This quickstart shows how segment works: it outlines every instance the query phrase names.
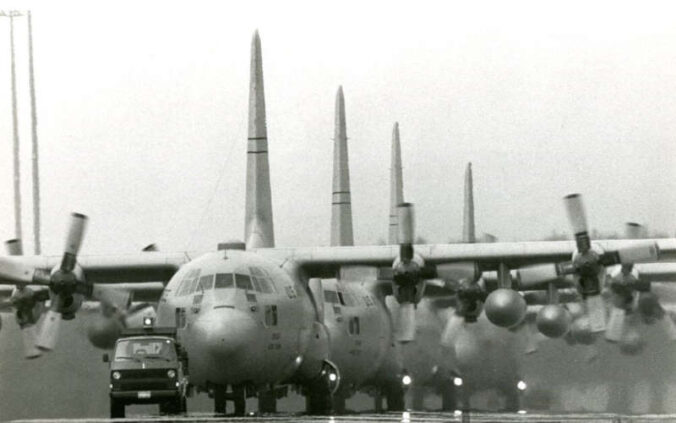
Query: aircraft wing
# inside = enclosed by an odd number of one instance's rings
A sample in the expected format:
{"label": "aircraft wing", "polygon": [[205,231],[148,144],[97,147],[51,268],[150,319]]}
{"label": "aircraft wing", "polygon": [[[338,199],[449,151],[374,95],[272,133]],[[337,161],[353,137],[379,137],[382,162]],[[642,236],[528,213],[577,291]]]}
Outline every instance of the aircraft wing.
{"label": "aircraft wing", "polygon": [[[557,262],[569,260],[576,247],[574,241],[544,241],[542,242],[511,242],[493,243],[414,245],[415,252],[423,258],[427,264],[438,264],[473,261],[479,263],[482,271],[497,270],[501,262],[512,269],[528,265]],[[357,265],[364,265],[382,267],[390,267],[399,253],[399,245],[383,246],[323,247],[284,249],[260,249],[256,251],[263,255],[294,261],[311,277],[325,277],[335,273],[340,266]],[[610,240],[594,241],[594,244],[600,246],[606,252],[612,252],[638,243],[655,242],[660,250],[660,260],[669,261],[676,261],[676,239],[659,239],[655,240]]]}
{"label": "aircraft wing", "polygon": [[[78,257],[78,263],[82,268],[88,282],[105,284],[115,283],[161,282],[166,283],[181,266],[191,260],[190,254],[183,253],[143,252],[134,254],[120,255],[82,255]],[[0,258],[0,283],[2,283],[5,272],[11,272],[20,265],[24,267],[28,266],[48,273],[61,262],[61,256],[8,256]]]}

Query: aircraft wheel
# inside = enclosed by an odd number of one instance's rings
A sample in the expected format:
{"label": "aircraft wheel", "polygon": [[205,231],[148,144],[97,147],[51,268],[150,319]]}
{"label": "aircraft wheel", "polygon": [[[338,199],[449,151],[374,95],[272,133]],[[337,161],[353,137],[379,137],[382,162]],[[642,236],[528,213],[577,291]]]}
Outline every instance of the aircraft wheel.
{"label": "aircraft wheel", "polygon": [[277,399],[274,390],[267,390],[259,392],[258,397],[258,408],[260,413],[276,413],[276,401]]}
{"label": "aircraft wheel", "polygon": [[110,403],[110,417],[113,418],[124,418],[125,416],[125,404],[118,400],[111,398]]}
{"label": "aircraft wheel", "polygon": [[213,388],[214,408],[214,413],[224,415],[226,412],[226,405],[225,388],[218,386]]}
{"label": "aircraft wheel", "polygon": [[306,412],[311,415],[326,415],[332,413],[332,399],[330,393],[326,392],[322,392],[310,391],[306,396]]}
{"label": "aircraft wheel", "polygon": [[505,407],[507,412],[516,412],[520,410],[520,392],[516,389],[510,389],[504,391],[505,401]]}
{"label": "aircraft wheel", "polygon": [[405,395],[404,390],[402,386],[398,384],[392,384],[391,386],[387,387],[385,391],[387,403],[387,411],[405,411]]}
{"label": "aircraft wheel", "polygon": [[459,409],[458,404],[458,397],[455,386],[451,384],[445,384],[442,388],[441,394],[442,400],[442,411],[454,411]]}
{"label": "aircraft wheel", "polygon": [[245,392],[243,387],[234,387],[233,390],[233,398],[235,410],[234,411],[235,416],[244,416],[246,412],[246,403]]}

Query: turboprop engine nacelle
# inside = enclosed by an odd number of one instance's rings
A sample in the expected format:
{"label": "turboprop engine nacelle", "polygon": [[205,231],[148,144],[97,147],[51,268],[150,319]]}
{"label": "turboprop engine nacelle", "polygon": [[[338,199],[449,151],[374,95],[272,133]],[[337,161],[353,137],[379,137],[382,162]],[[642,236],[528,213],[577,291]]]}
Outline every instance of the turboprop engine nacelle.
{"label": "turboprop engine nacelle", "polygon": [[61,313],[63,320],[70,320],[74,318],[76,313],[81,307],[84,298],[81,292],[75,292],[78,287],[84,280],[84,273],[82,267],[76,264],[71,272],[67,273],[63,273],[59,266],[54,267],[50,273],[52,281],[50,285],[50,299],[53,303],[60,296],[58,308],[54,311]]}
{"label": "turboprop engine nacelle", "polygon": [[577,343],[584,345],[590,345],[594,343],[595,339],[594,335],[592,332],[588,317],[583,316],[575,319],[570,326],[570,334],[573,340]]}
{"label": "turboprop engine nacelle", "polygon": [[98,315],[88,320],[86,332],[87,332],[87,336],[91,344],[100,349],[111,349],[119,337],[124,326],[120,320],[120,319],[113,317],[106,317],[102,315]]}
{"label": "turboprop engine nacelle", "polygon": [[89,340],[95,347],[103,349],[112,349],[124,328],[140,328],[144,327],[144,320],[150,318],[153,322],[157,318],[155,310],[150,304],[144,303],[139,303],[127,309],[114,309],[109,305],[101,304],[101,309],[102,313],[88,320],[87,329],[87,335]]}
{"label": "turboprop engine nacelle", "polygon": [[497,326],[506,328],[515,326],[521,322],[525,316],[527,305],[523,297],[517,291],[507,288],[500,288],[490,293],[487,298],[484,307],[485,312],[488,319]]}
{"label": "turboprop engine nacelle", "polygon": [[540,333],[550,338],[558,338],[564,335],[568,332],[572,318],[569,312],[563,307],[557,304],[550,304],[541,308],[537,314],[536,319],[536,324]]}
{"label": "turboprop engine nacelle", "polygon": [[393,262],[393,269],[394,273],[392,287],[394,296],[399,304],[408,303],[418,304],[423,296],[425,283],[424,279],[420,278],[419,276],[424,266],[424,260],[419,255],[415,254],[411,260],[407,263],[403,262],[399,257]]}
{"label": "turboprop engine nacelle", "polygon": [[440,264],[436,266],[436,275],[439,279],[457,281],[466,280],[477,281],[481,276],[481,271],[477,262],[458,262],[454,263],[450,263]]}

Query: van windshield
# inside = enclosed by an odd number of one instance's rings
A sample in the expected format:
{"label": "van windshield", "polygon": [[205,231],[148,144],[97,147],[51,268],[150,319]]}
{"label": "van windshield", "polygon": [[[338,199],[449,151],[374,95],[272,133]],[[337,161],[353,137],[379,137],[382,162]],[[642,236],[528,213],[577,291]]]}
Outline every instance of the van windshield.
{"label": "van windshield", "polygon": [[122,340],[117,343],[115,351],[114,360],[128,360],[157,359],[171,361],[176,360],[176,352],[172,341],[168,339],[152,338],[139,338],[137,339]]}

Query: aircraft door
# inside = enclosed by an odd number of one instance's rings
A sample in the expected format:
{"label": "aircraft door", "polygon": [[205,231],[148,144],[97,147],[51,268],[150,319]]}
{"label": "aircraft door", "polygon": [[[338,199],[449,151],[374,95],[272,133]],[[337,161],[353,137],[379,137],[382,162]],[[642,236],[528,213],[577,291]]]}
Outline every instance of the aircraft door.
{"label": "aircraft door", "polygon": [[301,339],[299,340],[301,345],[306,345],[302,363],[298,370],[299,374],[302,378],[313,379],[320,373],[324,362],[329,359],[329,348],[330,342],[328,330],[325,325],[319,322],[313,322],[311,329],[310,334],[306,333],[309,331],[301,331],[300,335]]}

